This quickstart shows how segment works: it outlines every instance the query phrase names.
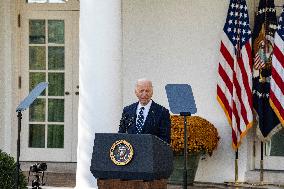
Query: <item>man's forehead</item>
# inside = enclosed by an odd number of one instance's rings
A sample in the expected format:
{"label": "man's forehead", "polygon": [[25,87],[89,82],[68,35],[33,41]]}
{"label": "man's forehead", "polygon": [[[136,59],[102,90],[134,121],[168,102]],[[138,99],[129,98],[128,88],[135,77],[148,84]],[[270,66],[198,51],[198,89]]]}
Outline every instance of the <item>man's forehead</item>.
{"label": "man's forehead", "polygon": [[145,82],[141,83],[137,83],[137,87],[140,88],[152,88],[151,82]]}

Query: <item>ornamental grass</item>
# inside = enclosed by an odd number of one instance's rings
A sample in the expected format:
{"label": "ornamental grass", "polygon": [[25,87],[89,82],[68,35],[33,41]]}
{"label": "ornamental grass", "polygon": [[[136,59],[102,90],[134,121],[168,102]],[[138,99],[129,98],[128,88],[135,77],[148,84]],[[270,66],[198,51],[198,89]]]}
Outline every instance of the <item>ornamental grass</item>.
{"label": "ornamental grass", "polygon": [[[214,125],[205,119],[198,116],[187,116],[187,133],[188,139],[187,141],[188,153],[196,153],[200,152],[209,154],[211,156],[214,150],[217,148],[218,142],[220,138],[218,134],[217,130]],[[184,116],[172,115],[171,118],[171,146],[175,154],[182,154],[184,150]]]}

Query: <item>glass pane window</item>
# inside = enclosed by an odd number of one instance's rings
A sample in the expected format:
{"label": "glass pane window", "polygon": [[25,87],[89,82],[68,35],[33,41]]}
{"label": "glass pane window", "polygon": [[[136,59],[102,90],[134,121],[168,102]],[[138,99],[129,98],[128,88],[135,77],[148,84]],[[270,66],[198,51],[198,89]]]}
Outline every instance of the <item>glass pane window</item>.
{"label": "glass pane window", "polygon": [[45,121],[45,99],[43,99],[37,98],[31,105],[29,109],[29,121],[32,121],[41,122]]}
{"label": "glass pane window", "polygon": [[50,148],[63,148],[64,146],[64,125],[48,125],[48,138],[47,147]]}
{"label": "glass pane window", "polygon": [[64,99],[48,99],[48,121],[51,122],[64,122]]}
{"label": "glass pane window", "polygon": [[29,127],[29,147],[38,148],[44,148],[45,146],[45,125],[39,124],[30,124]]}
{"label": "glass pane window", "polygon": [[[29,75],[29,91],[31,91],[35,86],[41,82],[45,82],[46,81],[45,77],[46,79],[46,75],[45,73],[37,72],[31,72]],[[45,95],[45,89],[41,94],[41,95]]]}
{"label": "glass pane window", "polygon": [[62,20],[49,20],[48,23],[48,43],[63,44],[64,44],[64,21]]}
{"label": "glass pane window", "polygon": [[270,156],[283,156],[284,158],[284,146],[283,148],[284,140],[284,129],[282,129],[282,130],[272,136],[274,137],[271,138],[270,151]]}
{"label": "glass pane window", "polygon": [[30,20],[29,23],[29,43],[32,44],[44,44],[45,42],[45,20]]}
{"label": "glass pane window", "polygon": [[48,76],[48,80],[49,86],[48,95],[51,96],[64,96],[64,73],[49,73]]}
{"label": "glass pane window", "polygon": [[[48,81],[49,85],[48,86],[29,108],[29,147],[42,148],[64,148],[64,113],[65,101],[64,97],[65,85],[65,54],[64,35],[65,29],[64,20],[29,20],[29,86],[28,88],[30,92],[38,83]],[[42,2],[55,2],[53,1],[39,1]]]}
{"label": "glass pane window", "polygon": [[48,47],[48,69],[51,70],[64,70],[64,60],[65,62],[64,53],[64,47]]}
{"label": "glass pane window", "polygon": [[29,69],[32,70],[44,70],[46,66],[46,49],[45,47],[37,46],[30,46],[29,49]]}

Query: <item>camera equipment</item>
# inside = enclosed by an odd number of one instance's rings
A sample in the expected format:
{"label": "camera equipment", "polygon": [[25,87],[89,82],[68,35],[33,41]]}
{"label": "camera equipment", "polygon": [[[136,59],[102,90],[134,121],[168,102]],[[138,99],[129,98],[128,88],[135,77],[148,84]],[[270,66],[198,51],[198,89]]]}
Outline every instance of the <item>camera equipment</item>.
{"label": "camera equipment", "polygon": [[47,164],[45,163],[37,163],[35,164],[30,166],[29,176],[28,179],[28,183],[29,181],[30,176],[31,172],[32,174],[35,178],[36,179],[32,180],[32,189],[41,189],[40,185],[45,185],[45,182],[43,182],[44,176],[44,171],[48,170],[47,169]]}
{"label": "camera equipment", "polygon": [[33,172],[46,171],[47,167],[46,163],[38,163],[30,166],[30,171]]}

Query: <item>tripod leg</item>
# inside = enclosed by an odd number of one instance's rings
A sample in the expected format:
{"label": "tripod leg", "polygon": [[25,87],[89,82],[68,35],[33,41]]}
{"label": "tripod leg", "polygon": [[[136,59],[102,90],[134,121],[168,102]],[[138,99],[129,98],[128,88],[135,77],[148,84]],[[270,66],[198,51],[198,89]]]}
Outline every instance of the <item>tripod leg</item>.
{"label": "tripod leg", "polygon": [[45,184],[43,181],[44,177],[44,170],[42,173],[42,180],[41,183],[43,187]]}

